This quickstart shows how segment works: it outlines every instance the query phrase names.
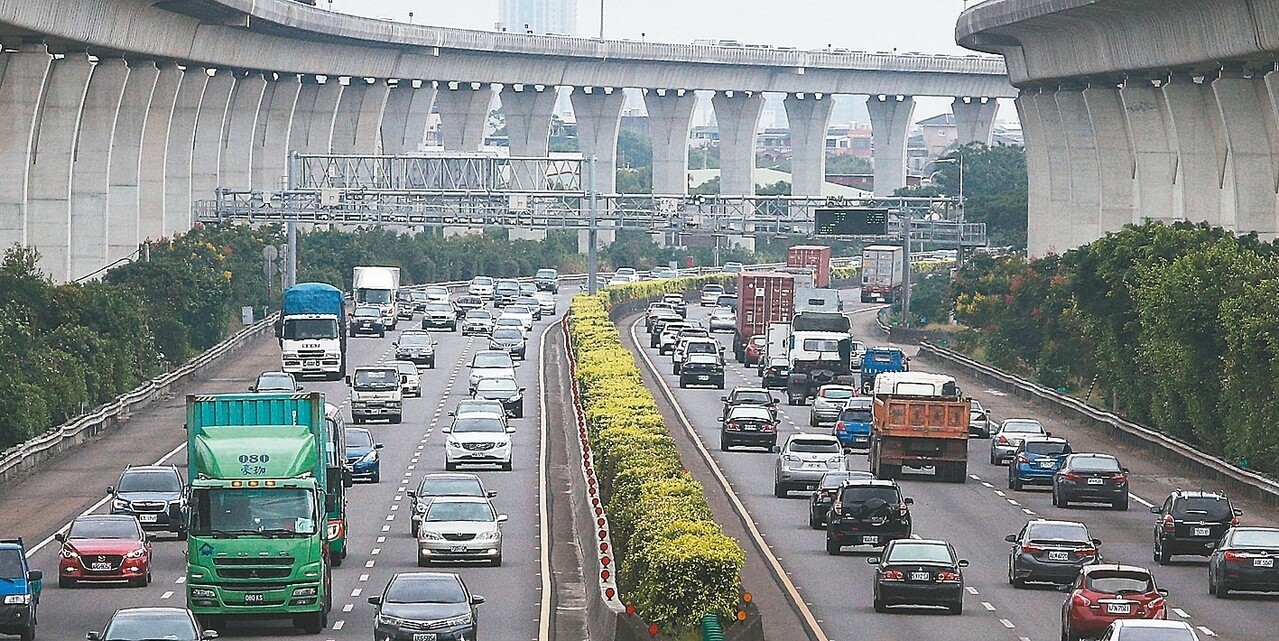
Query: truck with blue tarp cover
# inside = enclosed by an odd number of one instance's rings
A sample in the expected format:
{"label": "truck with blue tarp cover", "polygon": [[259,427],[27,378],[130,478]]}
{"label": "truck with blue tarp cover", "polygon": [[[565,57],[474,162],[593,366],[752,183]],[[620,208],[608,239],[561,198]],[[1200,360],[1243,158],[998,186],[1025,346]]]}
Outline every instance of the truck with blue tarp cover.
{"label": "truck with blue tarp cover", "polygon": [[866,350],[862,357],[861,370],[861,386],[864,393],[868,393],[873,389],[875,377],[879,374],[893,372],[903,372],[909,370],[909,359],[900,349],[891,347],[873,347]]}
{"label": "truck with blue tarp cover", "polygon": [[31,641],[36,637],[37,613],[42,585],[42,571],[30,569],[26,556],[26,550],[21,538],[15,539],[0,539],[0,634],[17,635],[21,641]]}
{"label": "truck with blue tarp cover", "polygon": [[197,395],[187,396],[188,536],[186,588],[188,606],[206,628],[221,628],[228,619],[291,618],[293,625],[315,635],[327,626],[331,599],[331,560],[326,522],[328,468],[326,408],[322,393]]}
{"label": "truck with blue tarp cover", "polygon": [[280,320],[276,327],[282,353],[282,369],[298,377],[319,375],[327,380],[341,380],[346,376],[347,360],[345,295],[338,288],[322,283],[301,283],[288,288],[284,293]]}

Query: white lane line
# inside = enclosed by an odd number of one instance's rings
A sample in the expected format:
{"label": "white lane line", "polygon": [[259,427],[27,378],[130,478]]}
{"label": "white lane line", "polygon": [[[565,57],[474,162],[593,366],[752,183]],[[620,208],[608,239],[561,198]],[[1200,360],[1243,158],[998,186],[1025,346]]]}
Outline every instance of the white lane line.
{"label": "white lane line", "polygon": [[352,591],[351,596],[354,597],[358,597],[360,596],[362,592],[362,588],[354,588]]}
{"label": "white lane line", "polygon": [[982,485],[989,489],[993,489],[993,485],[991,483],[982,481]]}
{"label": "white lane line", "polygon": [[385,520],[388,521],[393,521],[395,517],[395,515],[393,514],[389,514],[386,518]]}
{"label": "white lane line", "polygon": [[1032,509],[1023,508],[1023,512],[1028,515],[1035,515],[1035,513]]}
{"label": "white lane line", "polygon": [[995,490],[994,493],[998,496],[1002,497],[1006,497],[1006,495],[1003,491],[999,490]]}
{"label": "white lane line", "polygon": [[392,505],[391,508],[392,511],[394,511],[398,510],[400,506],[398,505]]}
{"label": "white lane line", "polygon": [[917,540],[921,540],[922,538],[921,536],[915,533],[910,534],[910,538]]}
{"label": "white lane line", "polygon": [[[564,321],[560,320],[547,326],[539,338],[537,379],[539,388],[539,405],[540,423],[538,465],[538,491],[539,533],[549,532],[549,512],[546,489],[548,481],[548,452],[547,437],[548,429],[546,409],[549,405],[545,380],[544,356],[546,349],[546,339],[550,331]],[[540,593],[540,608],[538,641],[550,641],[551,608],[554,595],[551,584],[550,549],[539,536]]]}
{"label": "white lane line", "polygon": [[335,631],[341,630],[344,626],[345,623],[344,620],[338,620],[333,624],[332,629]]}
{"label": "white lane line", "polygon": [[348,603],[343,606],[343,612],[350,612],[354,609],[354,604],[352,603]]}
{"label": "white lane line", "polygon": [[166,591],[161,595],[160,599],[168,599],[172,597],[174,593],[172,590],[168,590],[170,591]]}
{"label": "white lane line", "polygon": [[1204,626],[1196,626],[1198,630],[1199,630],[1208,636],[1213,637],[1218,636],[1215,632],[1208,628]]}
{"label": "white lane line", "polygon": [[376,565],[374,560],[368,560],[367,562],[366,560],[365,568],[372,568]]}
{"label": "white lane line", "polygon": [[376,542],[379,543],[384,543],[387,537],[383,536],[378,536]]}
{"label": "white lane line", "polygon": [[384,525],[382,528],[382,531],[385,532],[389,532],[391,528],[392,527],[388,525]]}
{"label": "white lane line", "polygon": [[1000,619],[1000,623],[1004,625],[1007,629],[1013,629],[1015,628],[1014,624],[1010,621],[1006,619]]}
{"label": "white lane line", "polygon": [[1186,619],[1191,618],[1189,614],[1183,610],[1179,608],[1171,608],[1171,610],[1181,618]]}
{"label": "white lane line", "polygon": [[360,582],[367,582],[370,575],[368,574],[361,574],[358,580]]}
{"label": "white lane line", "polygon": [[175,583],[179,584],[183,584],[186,580],[186,576],[179,576],[175,581]]}
{"label": "white lane line", "polygon": [[1020,506],[1020,503],[1013,499],[1007,499],[1008,503],[1014,506]]}
{"label": "white lane line", "polygon": [[966,591],[973,595],[978,595],[979,593],[977,589],[973,587],[969,586],[966,586]]}
{"label": "white lane line", "polygon": [[995,606],[988,602],[982,601],[982,605],[986,610],[990,611],[994,611],[996,610]]}
{"label": "white lane line", "polygon": [[[381,548],[373,548],[371,552],[371,555],[379,555],[381,551]],[[385,538],[383,537],[378,537],[381,538]]]}
{"label": "white lane line", "polygon": [[971,473],[970,478],[977,481],[981,481],[981,479],[977,474],[972,474]]}
{"label": "white lane line", "polygon": [[1129,495],[1131,499],[1139,503],[1148,508],[1154,507],[1154,504],[1130,492]]}
{"label": "white lane line", "polygon": [[1022,636],[1018,638],[1018,641],[1030,641],[1030,639],[1031,638]]}

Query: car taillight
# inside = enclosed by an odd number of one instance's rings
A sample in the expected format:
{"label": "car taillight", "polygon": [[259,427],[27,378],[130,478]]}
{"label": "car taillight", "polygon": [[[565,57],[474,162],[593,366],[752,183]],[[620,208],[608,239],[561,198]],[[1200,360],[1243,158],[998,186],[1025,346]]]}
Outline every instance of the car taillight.
{"label": "car taillight", "polygon": [[1079,548],[1075,551],[1078,556],[1085,557],[1093,557],[1097,554],[1095,548],[1089,547]]}
{"label": "car taillight", "polygon": [[1039,554],[1045,550],[1041,547],[1029,544],[1023,544],[1021,548],[1021,552],[1029,554]]}
{"label": "car taillight", "polygon": [[940,571],[937,575],[936,580],[939,582],[957,582],[960,580],[960,576],[957,572],[945,571]]}
{"label": "car taillight", "polygon": [[847,430],[846,429],[844,422],[841,420],[835,424],[835,430],[839,432],[843,432]]}
{"label": "car taillight", "polygon": [[1155,598],[1148,602],[1146,606],[1148,610],[1157,610],[1161,609],[1165,607],[1165,599],[1161,596]]}
{"label": "car taillight", "polygon": [[1236,552],[1231,551],[1227,551],[1223,553],[1223,560],[1228,561],[1237,562],[1246,560],[1247,557],[1243,554]]}
{"label": "car taillight", "polygon": [[997,440],[997,444],[1003,445],[1007,445],[1010,443],[1009,442],[1006,436],[1002,435],[1000,435]]}
{"label": "car taillight", "polygon": [[1162,524],[1162,528],[1165,533],[1175,533],[1175,521],[1172,515],[1165,515]]}
{"label": "car taillight", "polygon": [[899,505],[899,512],[900,516],[907,516],[909,512],[909,508],[904,502]]}
{"label": "car taillight", "polygon": [[891,581],[899,581],[903,580],[903,572],[896,570],[883,570],[880,575],[881,579]]}
{"label": "car taillight", "polygon": [[1072,596],[1072,601],[1075,605],[1080,606],[1086,607],[1091,606],[1092,601],[1082,594],[1077,593]]}
{"label": "car taillight", "polygon": [[842,513],[842,502],[837,500],[833,504],[831,509],[832,513]]}
{"label": "car taillight", "polygon": [[1233,516],[1230,523],[1232,527],[1235,526],[1239,525],[1239,519],[1237,516]]}
{"label": "car taillight", "polygon": [[1110,476],[1110,480],[1115,483],[1120,484],[1126,482],[1126,476],[1123,474],[1117,474]]}
{"label": "car taillight", "polygon": [[1074,472],[1066,472],[1062,475],[1064,479],[1074,482],[1082,481],[1082,477],[1078,474]]}
{"label": "car taillight", "polygon": [[776,431],[775,425],[771,424],[763,424],[761,427],[761,431],[770,433]]}
{"label": "car taillight", "polygon": [[1016,458],[1017,462],[1020,463],[1029,464],[1031,461],[1029,457],[1025,453],[1021,453]]}
{"label": "car taillight", "polygon": [[740,431],[740,426],[735,422],[730,422],[725,424],[726,430],[733,431]]}

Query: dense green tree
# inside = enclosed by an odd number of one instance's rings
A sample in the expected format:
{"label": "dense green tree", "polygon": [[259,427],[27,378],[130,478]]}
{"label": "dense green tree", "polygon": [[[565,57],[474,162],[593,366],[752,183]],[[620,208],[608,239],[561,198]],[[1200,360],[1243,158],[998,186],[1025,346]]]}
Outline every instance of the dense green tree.
{"label": "dense green tree", "polygon": [[[1027,199],[1027,179],[1024,148],[1017,146],[997,145],[989,147],[982,143],[970,143],[953,150],[938,160],[963,160],[964,180],[965,219],[970,222],[984,222],[987,226],[987,234],[992,245],[1022,248],[1026,246],[1028,208]],[[959,196],[959,164],[955,162],[935,162],[928,166],[933,170],[931,184],[923,187],[897,189],[895,195],[913,197],[935,197],[942,196],[955,198]]]}
{"label": "dense green tree", "polygon": [[846,175],[869,174],[873,172],[873,163],[868,159],[853,155],[827,154],[825,172],[827,176],[836,175]]}

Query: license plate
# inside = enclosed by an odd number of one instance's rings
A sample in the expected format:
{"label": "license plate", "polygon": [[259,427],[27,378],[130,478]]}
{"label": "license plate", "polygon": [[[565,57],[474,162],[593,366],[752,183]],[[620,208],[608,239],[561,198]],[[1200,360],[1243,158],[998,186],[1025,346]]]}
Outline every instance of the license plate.
{"label": "license plate", "polygon": [[1210,528],[1206,527],[1194,527],[1192,536],[1199,537],[1203,537],[1210,536]]}
{"label": "license plate", "polygon": [[1108,614],[1131,614],[1131,604],[1125,603],[1108,603],[1106,609]]}
{"label": "license plate", "polygon": [[708,381],[709,379],[709,375],[698,375],[697,379],[700,381]]}
{"label": "license plate", "polygon": [[315,360],[307,360],[304,362],[304,366],[309,367],[316,367],[319,365],[319,361]]}
{"label": "license plate", "polygon": [[920,572],[911,572],[909,577],[911,581],[926,581],[930,580],[930,573],[925,571]]}
{"label": "license plate", "polygon": [[246,593],[244,597],[244,601],[246,604],[251,603],[264,603],[264,595],[260,593]]}
{"label": "license plate", "polygon": [[456,553],[463,553],[467,550],[466,546],[462,545],[455,545],[450,548],[451,552]]}
{"label": "license plate", "polygon": [[1055,463],[1054,461],[1039,461],[1039,466],[1043,468],[1050,468],[1054,467]]}
{"label": "license plate", "polygon": [[437,637],[437,633],[414,633],[412,636],[412,641],[436,641]]}
{"label": "license plate", "polygon": [[1263,567],[1274,568],[1274,558],[1258,558],[1253,560],[1254,567]]}
{"label": "license plate", "polygon": [[863,544],[879,544],[879,537],[876,535],[863,535],[862,540]]}
{"label": "license plate", "polygon": [[157,522],[158,515],[154,514],[139,514],[138,517],[140,522],[147,523],[153,523]]}
{"label": "license plate", "polygon": [[113,565],[109,563],[105,562],[95,562],[90,565],[90,570],[101,571],[113,570]]}
{"label": "license plate", "polygon": [[1086,480],[1088,485],[1102,485],[1104,482],[1104,480],[1100,478],[1090,478]]}
{"label": "license plate", "polygon": [[1070,556],[1068,552],[1064,551],[1049,551],[1048,557],[1050,561],[1068,561]]}

